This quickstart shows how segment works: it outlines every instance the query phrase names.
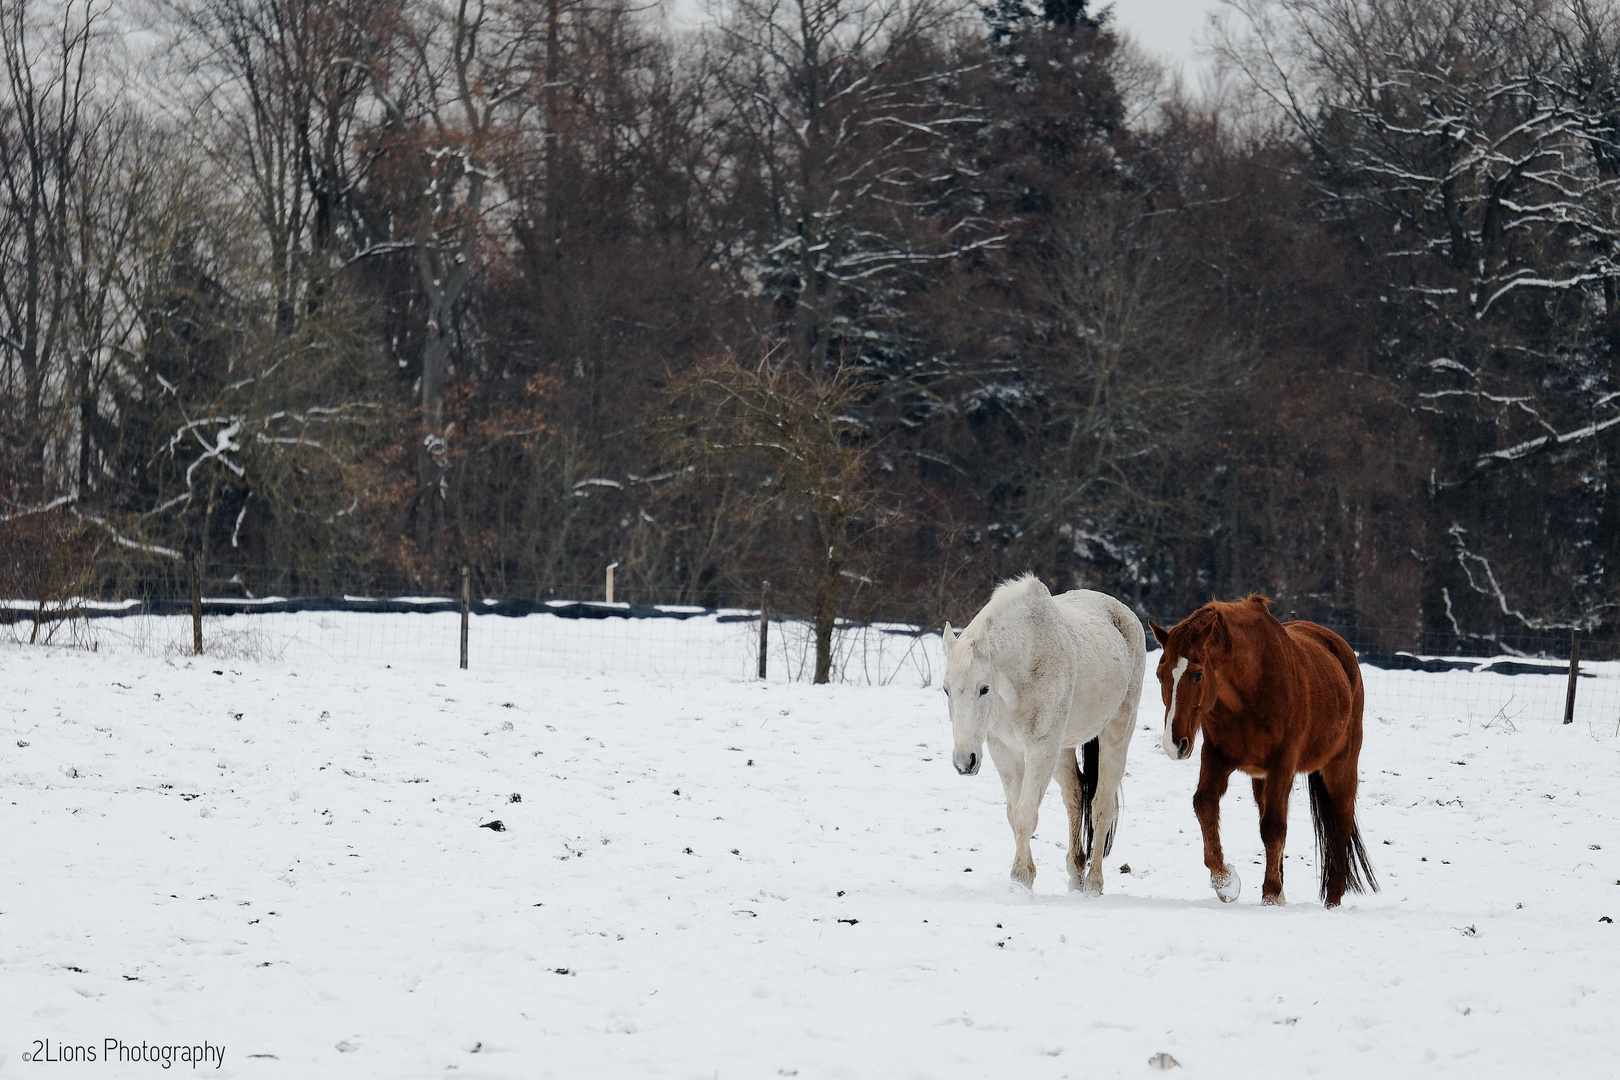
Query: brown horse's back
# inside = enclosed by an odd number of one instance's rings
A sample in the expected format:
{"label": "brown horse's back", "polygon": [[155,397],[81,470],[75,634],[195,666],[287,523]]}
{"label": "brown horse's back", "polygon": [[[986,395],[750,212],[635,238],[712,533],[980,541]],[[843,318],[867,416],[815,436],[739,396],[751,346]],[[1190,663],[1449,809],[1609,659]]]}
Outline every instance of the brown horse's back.
{"label": "brown horse's back", "polygon": [[1361,675],[1358,662],[1354,652],[1338,634],[1318,624],[1301,620],[1283,624],[1285,629],[1296,642],[1310,641],[1327,650],[1343,669],[1352,692],[1361,686]]}
{"label": "brown horse's back", "polygon": [[1312,701],[1306,706],[1311,730],[1299,762],[1300,771],[1313,772],[1350,745],[1359,749],[1364,695],[1359,665],[1354,652],[1340,636],[1325,627],[1306,621],[1293,621],[1282,625],[1296,649],[1296,660],[1309,670],[1311,677],[1305,681]]}

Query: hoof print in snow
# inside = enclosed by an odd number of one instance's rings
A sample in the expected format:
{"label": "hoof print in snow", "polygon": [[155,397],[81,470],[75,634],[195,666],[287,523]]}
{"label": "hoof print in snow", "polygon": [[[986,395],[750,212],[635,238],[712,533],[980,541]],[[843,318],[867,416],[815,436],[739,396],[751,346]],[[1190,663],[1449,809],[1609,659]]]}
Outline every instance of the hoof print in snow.
{"label": "hoof print in snow", "polygon": [[1118,872],[1122,874],[1129,874],[1132,872],[1129,864],[1127,863],[1119,865]]}
{"label": "hoof print in snow", "polygon": [[963,872],[973,872],[971,868],[964,868]]}
{"label": "hoof print in snow", "polygon": [[565,967],[560,967],[553,969],[556,974],[563,975],[572,975],[573,971],[569,968]]}
{"label": "hoof print in snow", "polygon": [[672,794],[676,796],[680,796],[681,792],[679,788],[673,790]]}
{"label": "hoof print in snow", "polygon": [[1456,928],[1462,935],[1472,937],[1477,935],[1477,927],[1471,924],[1465,927]]}
{"label": "hoof print in snow", "polygon": [[20,748],[26,748],[31,744],[25,740],[17,740],[16,745]]}
{"label": "hoof print in snow", "polygon": [[356,1051],[358,1047],[346,1041],[340,1041],[335,1048],[340,1052],[347,1053]]}
{"label": "hoof print in snow", "polygon": [[521,793],[511,793],[509,800],[510,803],[521,803],[522,801]]}
{"label": "hoof print in snow", "polygon": [[1613,919],[1606,915],[1600,917],[1599,921],[1602,923],[1613,923]]}
{"label": "hoof print in snow", "polygon": [[837,922],[850,925],[857,925],[859,920],[855,918],[839,918]]}
{"label": "hoof print in snow", "polygon": [[496,819],[482,824],[478,827],[489,829],[495,832],[502,832],[506,830],[504,823],[500,819]]}
{"label": "hoof print in snow", "polygon": [[1161,1052],[1148,1059],[1148,1066],[1162,1070],[1180,1067],[1180,1062],[1167,1052]]}
{"label": "hoof print in snow", "polygon": [[684,853],[688,855],[694,854],[693,848],[689,847],[684,848]]}

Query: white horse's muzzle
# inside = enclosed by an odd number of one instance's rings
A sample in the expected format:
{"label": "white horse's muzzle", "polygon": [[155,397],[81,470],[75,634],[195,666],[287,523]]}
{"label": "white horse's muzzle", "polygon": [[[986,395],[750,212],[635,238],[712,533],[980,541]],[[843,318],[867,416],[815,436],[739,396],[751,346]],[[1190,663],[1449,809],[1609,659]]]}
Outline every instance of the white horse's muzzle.
{"label": "white horse's muzzle", "polygon": [[962,775],[976,775],[982,764],[982,755],[974,751],[956,751],[953,755],[953,763],[958,773]]}

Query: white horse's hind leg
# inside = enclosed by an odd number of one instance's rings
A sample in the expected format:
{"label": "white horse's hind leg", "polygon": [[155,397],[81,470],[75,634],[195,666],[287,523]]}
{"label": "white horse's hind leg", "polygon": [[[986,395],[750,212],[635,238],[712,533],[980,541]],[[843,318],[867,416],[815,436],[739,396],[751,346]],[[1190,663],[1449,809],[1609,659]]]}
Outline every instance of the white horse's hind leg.
{"label": "white horse's hind leg", "polygon": [[1098,783],[1092,807],[1092,817],[1094,825],[1093,848],[1083,891],[1090,895],[1101,895],[1103,888],[1103,869],[1105,858],[1111,846],[1118,821],[1120,802],[1120,792],[1130,739],[1135,721],[1135,700],[1128,700],[1129,711],[1122,709],[1099,736],[1099,756]]}
{"label": "white horse's hind leg", "polygon": [[1083,824],[1084,814],[1077,756],[1075,748],[1064,748],[1060,754],[1055,772],[1068,816],[1070,831],[1069,846],[1066,859],[1069,889],[1075,891],[1082,889],[1082,878],[1085,870]]}

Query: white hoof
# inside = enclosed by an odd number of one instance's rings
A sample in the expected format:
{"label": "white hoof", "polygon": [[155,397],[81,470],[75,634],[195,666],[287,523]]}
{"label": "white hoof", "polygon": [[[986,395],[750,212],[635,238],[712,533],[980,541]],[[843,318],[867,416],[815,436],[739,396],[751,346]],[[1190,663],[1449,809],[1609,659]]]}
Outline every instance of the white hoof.
{"label": "white hoof", "polygon": [[1286,906],[1286,898],[1280,890],[1275,898],[1263,898],[1262,901],[1263,906]]}
{"label": "white hoof", "polygon": [[1241,880],[1230,863],[1224,865],[1221,874],[1211,874],[1211,883],[1219,898],[1226,903],[1235,902],[1239,897],[1241,890]]}

